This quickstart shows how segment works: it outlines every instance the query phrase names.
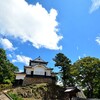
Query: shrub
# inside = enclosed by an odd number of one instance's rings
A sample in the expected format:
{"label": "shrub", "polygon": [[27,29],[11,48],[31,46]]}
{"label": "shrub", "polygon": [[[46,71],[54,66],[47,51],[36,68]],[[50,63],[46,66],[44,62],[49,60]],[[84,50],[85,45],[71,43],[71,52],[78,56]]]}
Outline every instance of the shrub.
{"label": "shrub", "polygon": [[11,88],[12,86],[11,82],[10,84],[0,84],[0,91]]}
{"label": "shrub", "polygon": [[11,84],[11,81],[8,79],[6,79],[2,82],[5,84]]}
{"label": "shrub", "polygon": [[20,98],[17,94],[12,93],[7,94],[14,100],[23,100],[21,96]]}

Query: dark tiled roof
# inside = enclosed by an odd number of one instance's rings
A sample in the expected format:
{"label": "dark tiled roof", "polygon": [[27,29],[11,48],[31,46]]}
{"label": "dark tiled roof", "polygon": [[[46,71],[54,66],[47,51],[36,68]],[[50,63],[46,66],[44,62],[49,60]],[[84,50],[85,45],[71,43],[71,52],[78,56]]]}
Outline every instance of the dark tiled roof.
{"label": "dark tiled roof", "polygon": [[30,60],[30,62],[41,63],[47,64],[49,62],[44,61],[39,55],[39,57],[33,60]]}
{"label": "dark tiled roof", "polygon": [[24,68],[32,68],[32,66],[24,66]]}
{"label": "dark tiled roof", "polygon": [[21,72],[15,72],[15,74],[25,74],[27,73]]}

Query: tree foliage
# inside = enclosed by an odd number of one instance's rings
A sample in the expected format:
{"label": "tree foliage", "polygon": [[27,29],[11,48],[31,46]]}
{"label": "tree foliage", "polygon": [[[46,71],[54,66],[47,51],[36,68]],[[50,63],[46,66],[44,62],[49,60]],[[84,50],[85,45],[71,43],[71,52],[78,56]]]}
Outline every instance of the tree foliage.
{"label": "tree foliage", "polygon": [[74,78],[76,83],[81,86],[85,89],[86,89],[86,93],[87,97],[100,97],[99,94],[100,96],[100,60],[98,58],[92,57],[85,57],[75,62],[71,68],[71,74],[76,78]]}
{"label": "tree foliage", "polygon": [[55,66],[60,68],[61,74],[62,74],[61,77],[61,79],[62,77],[64,88],[67,84],[68,86],[73,84],[71,84],[72,82],[71,83],[72,79],[70,73],[71,60],[68,58],[62,53],[58,53],[58,55],[57,53],[54,59],[53,59],[55,62]]}
{"label": "tree foliage", "polygon": [[0,48],[0,83],[4,83],[7,84],[5,83],[9,84],[14,81],[15,75],[14,76],[14,71],[18,71],[18,68],[11,63],[7,58],[5,50],[4,50]]}

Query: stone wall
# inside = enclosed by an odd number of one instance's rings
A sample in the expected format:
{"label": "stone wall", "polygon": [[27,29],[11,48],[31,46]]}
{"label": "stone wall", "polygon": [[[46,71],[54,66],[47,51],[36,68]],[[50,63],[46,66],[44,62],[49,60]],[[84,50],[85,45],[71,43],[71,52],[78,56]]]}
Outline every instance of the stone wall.
{"label": "stone wall", "polygon": [[52,78],[39,77],[35,77],[33,78],[29,77],[25,77],[23,82],[23,86],[32,84],[41,83],[52,83]]}

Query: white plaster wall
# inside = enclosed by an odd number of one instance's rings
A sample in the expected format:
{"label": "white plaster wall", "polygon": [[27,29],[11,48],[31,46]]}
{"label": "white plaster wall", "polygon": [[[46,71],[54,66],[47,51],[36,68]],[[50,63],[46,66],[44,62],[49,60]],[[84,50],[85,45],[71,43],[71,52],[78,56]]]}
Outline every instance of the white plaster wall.
{"label": "white plaster wall", "polygon": [[38,66],[34,68],[34,74],[37,75],[45,75],[45,68],[42,67],[38,67]]}
{"label": "white plaster wall", "polygon": [[26,69],[26,74],[29,75],[32,73],[30,72],[35,70],[34,69]]}
{"label": "white plaster wall", "polygon": [[16,78],[17,80],[22,79],[22,81],[25,77],[25,75],[21,74],[16,74]]}
{"label": "white plaster wall", "polygon": [[46,76],[51,76],[51,70],[46,70]]}
{"label": "white plaster wall", "polygon": [[46,76],[51,76],[51,70],[45,70],[47,69],[43,66],[34,66],[33,68],[27,69],[26,68],[26,73],[27,75],[31,75],[31,71],[34,71],[34,74],[37,75],[45,75],[45,71],[46,72]]}

